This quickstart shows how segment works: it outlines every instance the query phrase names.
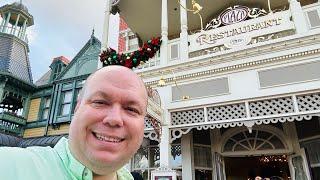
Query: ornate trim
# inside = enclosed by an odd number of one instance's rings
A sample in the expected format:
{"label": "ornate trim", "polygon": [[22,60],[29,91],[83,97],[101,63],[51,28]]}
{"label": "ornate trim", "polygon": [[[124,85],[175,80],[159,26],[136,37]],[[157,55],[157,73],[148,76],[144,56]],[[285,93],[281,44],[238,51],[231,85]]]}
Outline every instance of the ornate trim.
{"label": "ornate trim", "polygon": [[175,140],[182,137],[182,135],[189,133],[193,128],[196,128],[194,127],[188,127],[190,128],[178,129],[172,129],[170,132],[171,135],[170,142],[171,143]]}
{"label": "ornate trim", "polygon": [[[257,61],[243,63],[235,65],[219,68],[209,70],[200,72],[187,74],[179,76],[167,78],[165,78],[165,82],[169,84],[170,83],[174,83],[176,79],[176,81],[189,79],[197,77],[210,76],[214,74],[222,73],[235,70],[242,69],[250,67],[258,66],[268,64],[275,62],[287,61],[293,58],[303,57],[304,56],[319,53],[320,49],[315,49],[313,50],[305,51],[286,55],[270,58],[265,59]],[[146,82],[145,84],[149,86],[156,86],[158,82],[158,79],[154,81]],[[192,67],[194,66],[189,66]]]}
{"label": "ornate trim", "polygon": [[145,138],[159,142],[160,142],[160,138],[158,138],[158,136],[156,132],[154,131],[144,131],[144,138]]}
{"label": "ornate trim", "polygon": [[[251,19],[258,18],[256,17],[267,15],[267,14],[266,10],[258,8],[251,8],[244,6],[238,5],[234,5],[236,6],[230,7],[221,12],[218,17],[213,19],[208,23],[204,29],[205,31],[218,28],[219,27],[224,25],[228,25],[233,24]],[[229,12],[233,12],[234,15],[235,13],[238,19],[236,22],[228,22],[230,23],[224,22],[225,17]]]}
{"label": "ornate trim", "polygon": [[274,123],[273,124],[280,122],[282,123],[287,122],[289,122],[307,120],[311,120],[313,116],[317,116],[320,117],[320,114],[309,114],[307,115],[301,115],[293,116],[281,117],[273,118],[261,119],[253,120],[238,122],[222,123],[208,124],[189,127],[178,128],[170,129],[171,133],[171,137],[170,142],[171,143],[175,140],[182,137],[182,135],[189,133],[192,129],[203,130],[213,129],[218,128],[238,127],[240,127],[244,125],[248,127],[248,128],[252,128],[253,125],[258,125]]}

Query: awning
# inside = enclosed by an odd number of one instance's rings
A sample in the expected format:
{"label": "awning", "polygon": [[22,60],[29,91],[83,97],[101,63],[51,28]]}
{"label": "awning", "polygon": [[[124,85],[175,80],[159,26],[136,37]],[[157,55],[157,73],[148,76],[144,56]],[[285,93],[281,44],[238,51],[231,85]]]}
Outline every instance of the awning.
{"label": "awning", "polygon": [[10,135],[2,134],[0,132],[0,147],[3,146],[15,147],[19,144],[18,143],[23,139],[15,137]]}
{"label": "awning", "polygon": [[49,146],[53,147],[62,137],[66,137],[69,135],[60,135],[58,136],[47,136],[43,137],[31,138],[23,139],[18,145],[19,147],[23,147],[23,148],[31,146]]}

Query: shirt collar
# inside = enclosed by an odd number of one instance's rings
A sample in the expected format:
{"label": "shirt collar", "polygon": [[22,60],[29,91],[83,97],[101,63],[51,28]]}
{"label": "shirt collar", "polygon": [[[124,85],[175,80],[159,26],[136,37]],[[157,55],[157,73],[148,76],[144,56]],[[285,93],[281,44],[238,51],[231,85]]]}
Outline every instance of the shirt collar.
{"label": "shirt collar", "polygon": [[[82,164],[77,160],[74,157],[71,153],[69,147],[68,141],[69,140],[64,137],[62,137],[54,147],[55,150],[58,154],[62,160],[64,165],[69,173],[77,179],[89,180],[93,180],[93,175],[91,170],[90,170]],[[124,168],[122,168],[117,171],[117,179],[120,180],[133,180],[133,178],[129,171]]]}
{"label": "shirt collar", "polygon": [[[55,146],[54,148],[62,160],[64,165],[69,173],[71,173],[77,179],[92,179],[92,172],[77,160],[74,157],[71,153],[69,148],[68,141],[69,140],[64,137],[62,137]],[[85,175],[88,178],[84,178]]]}

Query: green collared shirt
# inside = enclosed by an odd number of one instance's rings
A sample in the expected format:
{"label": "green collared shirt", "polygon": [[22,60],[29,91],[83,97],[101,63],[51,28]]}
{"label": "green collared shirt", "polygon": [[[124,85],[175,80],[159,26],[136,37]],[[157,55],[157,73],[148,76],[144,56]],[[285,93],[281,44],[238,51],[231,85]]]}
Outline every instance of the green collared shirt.
{"label": "green collared shirt", "polygon": [[[74,158],[71,153],[68,147],[68,141],[66,138],[62,138],[56,145],[54,148],[48,147],[36,147],[22,148],[0,147],[0,180],[92,180],[93,176],[92,171],[87,168]],[[118,169],[117,174],[118,180],[133,180],[133,178],[129,172],[123,168],[119,170]]]}

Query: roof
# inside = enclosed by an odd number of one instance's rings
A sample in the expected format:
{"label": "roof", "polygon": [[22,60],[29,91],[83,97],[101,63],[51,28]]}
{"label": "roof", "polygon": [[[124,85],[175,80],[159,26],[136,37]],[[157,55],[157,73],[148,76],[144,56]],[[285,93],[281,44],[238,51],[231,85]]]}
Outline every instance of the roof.
{"label": "roof", "polygon": [[54,58],[53,61],[54,62],[59,60],[66,65],[68,65],[70,62],[70,60],[64,56],[61,56]]}
{"label": "roof", "polygon": [[4,134],[0,133],[0,147],[3,146],[16,147],[18,144],[22,139],[20,138],[18,138],[14,136]]}
{"label": "roof", "polygon": [[14,7],[14,8],[24,10],[22,11],[28,12],[28,8],[26,6],[19,2],[15,2],[10,5]]}
{"label": "roof", "polygon": [[49,83],[52,70],[51,69],[43,75],[40,79],[35,82],[36,85],[39,86],[45,85]]}
{"label": "roof", "polygon": [[18,145],[20,147],[24,147],[22,148],[33,146],[49,146],[53,147],[62,137],[67,137],[67,135],[60,135],[58,136],[46,136],[42,137],[32,138],[23,139]]}

